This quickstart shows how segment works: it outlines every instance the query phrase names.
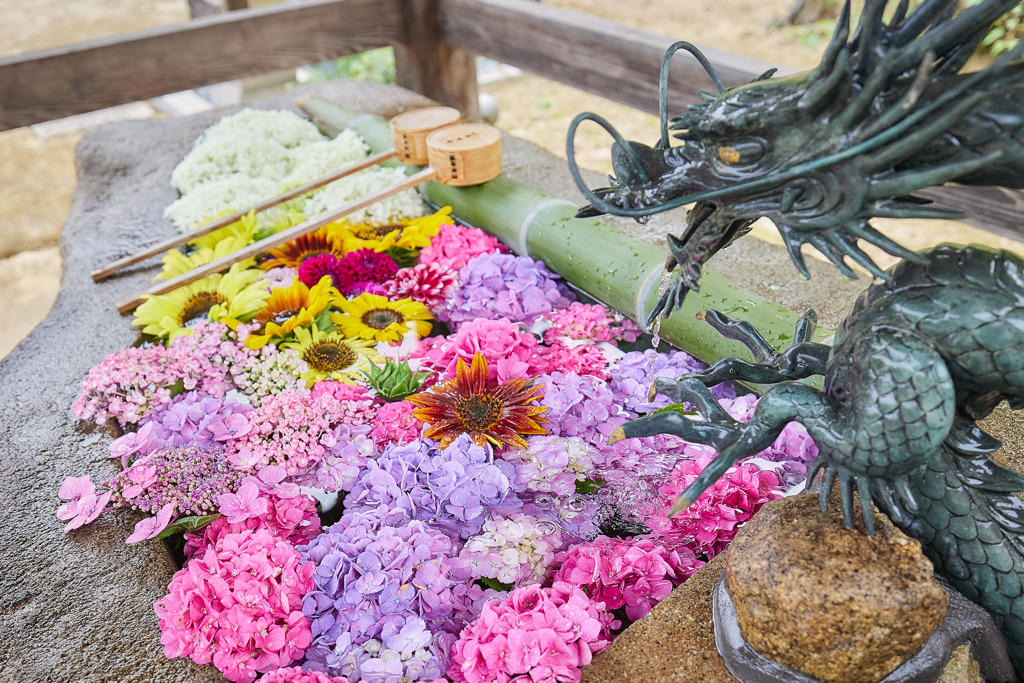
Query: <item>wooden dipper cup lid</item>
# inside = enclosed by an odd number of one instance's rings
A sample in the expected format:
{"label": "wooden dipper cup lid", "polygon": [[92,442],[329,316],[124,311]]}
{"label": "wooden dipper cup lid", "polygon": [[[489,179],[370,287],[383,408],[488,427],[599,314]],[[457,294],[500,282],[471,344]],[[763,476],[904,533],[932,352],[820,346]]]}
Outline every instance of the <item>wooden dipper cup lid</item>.
{"label": "wooden dipper cup lid", "polygon": [[440,128],[457,124],[462,120],[459,110],[449,107],[429,107],[402,113],[392,118],[390,122],[394,146],[399,160],[405,163],[425,166],[428,162],[426,139],[428,134]]}
{"label": "wooden dipper cup lid", "polygon": [[437,181],[446,185],[459,186],[479,185],[496,177],[502,172],[501,153],[501,135],[497,128],[484,124],[469,123],[452,126],[434,131],[427,136],[428,155],[430,167],[435,169]]}

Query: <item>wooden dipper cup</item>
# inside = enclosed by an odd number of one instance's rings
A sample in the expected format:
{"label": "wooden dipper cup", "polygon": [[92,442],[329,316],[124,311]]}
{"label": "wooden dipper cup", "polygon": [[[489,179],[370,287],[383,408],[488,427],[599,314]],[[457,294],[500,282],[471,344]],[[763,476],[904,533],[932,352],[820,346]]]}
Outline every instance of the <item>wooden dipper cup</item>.
{"label": "wooden dipper cup", "polygon": [[148,296],[163,294],[212,274],[228,270],[233,264],[259,255],[275,247],[314,231],[321,227],[400,192],[431,180],[444,184],[464,186],[481,184],[501,175],[501,158],[500,131],[485,124],[457,124],[436,131],[425,137],[430,165],[401,181],[266,238],[215,261],[197,267],[179,276],[156,285],[136,297],[119,303],[117,307],[122,314],[135,310]]}
{"label": "wooden dipper cup", "polygon": [[252,211],[260,212],[294,198],[308,193],[347,176],[397,157],[401,162],[419,165],[428,164],[425,140],[428,134],[442,127],[459,123],[461,116],[458,110],[448,107],[428,107],[403,113],[391,120],[394,148],[368,157],[303,185],[252,205],[184,234],[162,241],[135,254],[121,258],[91,273],[93,281],[100,281],[127,267],[236,222]]}

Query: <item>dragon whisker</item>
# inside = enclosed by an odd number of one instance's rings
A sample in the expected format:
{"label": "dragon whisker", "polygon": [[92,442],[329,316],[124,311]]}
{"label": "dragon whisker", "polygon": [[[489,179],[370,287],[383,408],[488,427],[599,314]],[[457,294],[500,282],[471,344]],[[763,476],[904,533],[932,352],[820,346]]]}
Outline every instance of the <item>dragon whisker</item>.
{"label": "dragon whisker", "polygon": [[[659,115],[661,135],[660,144],[662,148],[669,148],[669,142],[667,130],[668,92],[668,81],[672,58],[680,49],[685,50],[695,57],[708,74],[720,94],[725,91],[724,85],[713,66],[703,53],[695,46],[685,41],[677,41],[667,49],[663,59],[659,76]],[[711,94],[710,101],[714,101],[717,97]],[[701,92],[702,97],[707,93]]]}

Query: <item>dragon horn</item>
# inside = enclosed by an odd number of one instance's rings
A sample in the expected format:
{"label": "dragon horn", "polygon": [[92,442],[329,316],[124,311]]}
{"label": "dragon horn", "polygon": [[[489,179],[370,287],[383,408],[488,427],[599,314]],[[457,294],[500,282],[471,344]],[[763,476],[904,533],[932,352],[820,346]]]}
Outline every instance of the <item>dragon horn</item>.
{"label": "dragon horn", "polygon": [[884,11],[888,0],[866,0],[861,16],[857,30],[851,42],[857,44],[856,52],[858,57],[857,72],[861,74],[870,73],[875,67],[877,56],[870,47],[879,44],[884,25],[882,20]]}
{"label": "dragon horn", "polygon": [[846,42],[849,36],[850,20],[850,0],[846,0],[843,7],[834,33],[824,53],[820,64],[812,73],[808,79],[808,84],[812,84],[824,78],[828,78],[832,72],[840,53],[845,52],[847,47]]}

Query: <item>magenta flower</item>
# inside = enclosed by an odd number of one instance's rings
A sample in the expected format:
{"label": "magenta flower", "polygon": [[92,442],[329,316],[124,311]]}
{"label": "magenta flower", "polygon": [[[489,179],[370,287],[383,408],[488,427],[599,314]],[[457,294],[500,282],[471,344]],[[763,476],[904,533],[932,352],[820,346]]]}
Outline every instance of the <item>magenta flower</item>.
{"label": "magenta flower", "polygon": [[125,500],[130,500],[140,495],[149,487],[157,481],[157,467],[144,464],[140,462],[128,469],[125,473],[131,484],[125,487],[122,491],[122,495]]}
{"label": "magenta flower", "polygon": [[95,486],[87,474],[80,477],[67,477],[60,487],[58,494],[61,499],[70,501],[59,507],[56,513],[57,518],[64,521],[68,521],[64,528],[65,533],[91,522],[97,518],[104,510],[113,492],[108,491],[97,497],[95,490]]}
{"label": "magenta flower", "polygon": [[134,531],[126,540],[127,545],[154,538],[168,526],[174,512],[174,508],[173,504],[168,504],[161,508],[155,517],[150,517],[142,520],[136,524]]}
{"label": "magenta flower", "polygon": [[257,517],[267,511],[268,504],[266,500],[260,497],[259,487],[252,480],[248,480],[238,488],[237,493],[227,493],[217,496],[217,501],[220,512],[224,515],[228,523],[233,524],[245,521],[251,517]]}

